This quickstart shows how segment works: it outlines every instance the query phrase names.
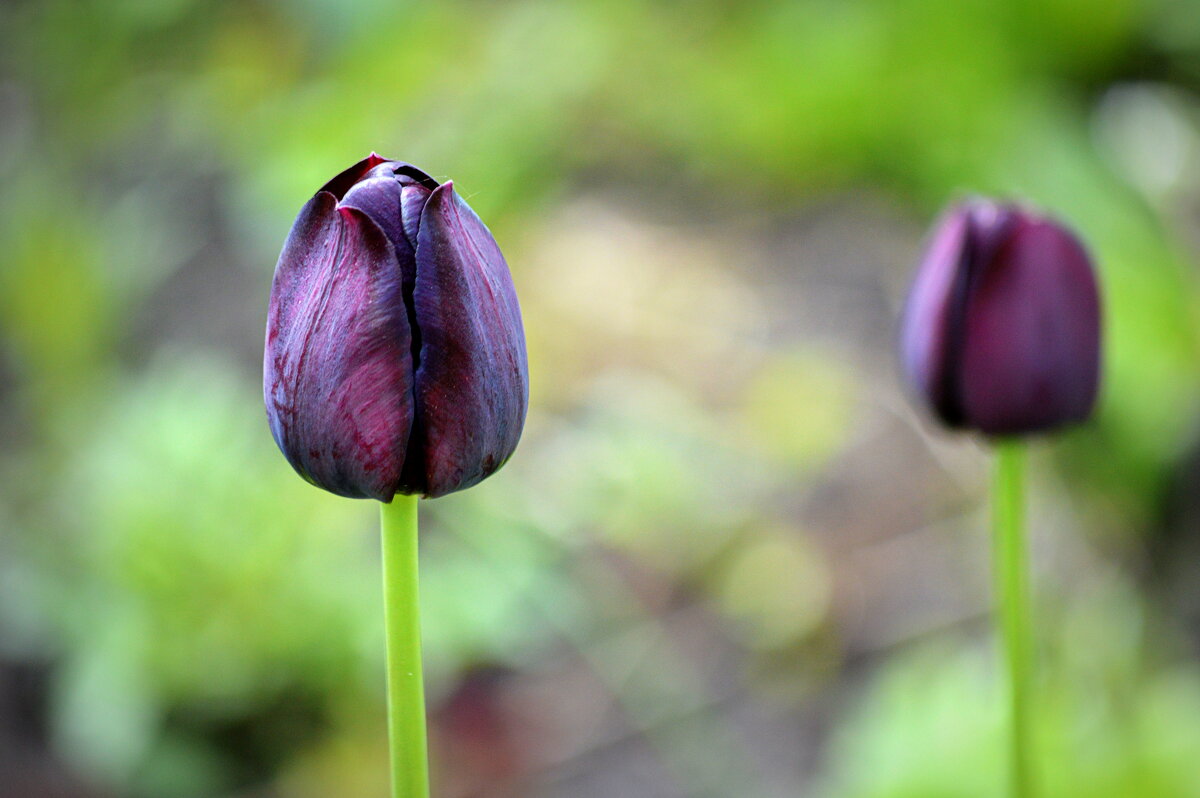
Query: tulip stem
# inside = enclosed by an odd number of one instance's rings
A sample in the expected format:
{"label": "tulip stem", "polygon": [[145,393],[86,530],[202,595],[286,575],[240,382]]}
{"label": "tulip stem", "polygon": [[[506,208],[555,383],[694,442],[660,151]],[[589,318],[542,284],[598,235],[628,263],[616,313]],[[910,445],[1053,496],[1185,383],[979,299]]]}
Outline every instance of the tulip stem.
{"label": "tulip stem", "polygon": [[391,503],[381,504],[381,515],[386,641],[388,726],[393,798],[429,798],[429,784],[425,707],[421,658],[421,642],[419,612],[417,497],[397,494]]}
{"label": "tulip stem", "polygon": [[1014,798],[1032,798],[1035,794],[1030,753],[1032,748],[1030,706],[1032,679],[1032,640],[1030,587],[1024,511],[1024,446],[1014,439],[997,442],[993,491],[995,581],[997,621],[1002,638],[1008,685],[1011,771],[1010,776],[1010,795]]}

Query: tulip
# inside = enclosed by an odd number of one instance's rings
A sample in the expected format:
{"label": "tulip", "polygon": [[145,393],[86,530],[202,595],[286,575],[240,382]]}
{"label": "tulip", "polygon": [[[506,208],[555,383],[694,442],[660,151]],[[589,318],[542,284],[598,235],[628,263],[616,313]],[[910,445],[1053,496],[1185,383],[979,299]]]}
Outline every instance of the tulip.
{"label": "tulip", "polygon": [[429,783],[419,615],[417,494],[433,498],[474,485],[500,468],[518,445],[528,402],[527,360],[519,306],[507,264],[490,232],[448,182],[440,184],[418,168],[372,154],[326,183],[299,212],[276,266],[269,305],[264,358],[264,397],[273,438],[296,471],[311,483],[339,495],[380,500],[389,735],[393,798],[429,798]]}
{"label": "tulip", "polygon": [[440,184],[418,168],[373,154],[329,181],[300,211],[276,265],[270,300],[264,360],[264,397],[273,438],[296,471],[313,484],[342,496],[390,501],[396,493],[436,497],[474,485],[500,468],[516,449],[528,402],[527,360],[520,312],[509,269],[492,235],[449,182]]}
{"label": "tulip", "polygon": [[901,348],[904,369],[916,393],[946,426],[976,430],[994,438],[995,462],[993,512],[996,583],[996,623],[1002,645],[1008,694],[1010,776],[1009,793],[1014,798],[1028,798],[1036,793],[1037,780],[1033,765],[1034,645],[1024,501],[1024,446],[1019,437],[1086,420],[1094,408],[1100,375],[1100,307],[1097,284],[1089,256],[1077,238],[1062,225],[1022,207],[979,199],[966,202],[950,210],[936,229],[916,275],[902,321]]}
{"label": "tulip", "polygon": [[1100,311],[1096,281],[1088,254],[1077,238],[1064,226],[1021,207],[984,200],[970,200],[951,210],[937,227],[917,273],[907,305],[902,328],[902,363],[916,392],[947,426],[973,429],[992,436],[1015,436],[1044,431],[1088,419],[1095,403],[1100,373]]}

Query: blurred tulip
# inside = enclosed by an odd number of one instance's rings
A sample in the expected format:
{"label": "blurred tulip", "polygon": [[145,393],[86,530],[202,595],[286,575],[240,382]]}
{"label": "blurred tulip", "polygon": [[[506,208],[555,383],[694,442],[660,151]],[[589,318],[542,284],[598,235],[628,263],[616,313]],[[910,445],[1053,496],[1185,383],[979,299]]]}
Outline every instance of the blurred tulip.
{"label": "blurred tulip", "polygon": [[508,266],[488,229],[447,182],[441,185],[414,166],[372,155],[329,181],[300,211],[276,266],[270,300],[264,360],[264,396],[273,437],[295,470],[312,483],[339,495],[389,502],[396,493],[438,496],[474,485],[497,470],[515,450],[523,426],[528,400],[527,360],[520,312]]}
{"label": "blurred tulip", "polygon": [[996,436],[1023,435],[1085,420],[1093,410],[1100,376],[1100,310],[1097,286],[1089,256],[1077,238],[1063,226],[1020,207],[976,199],[953,208],[939,223],[917,272],[905,312],[902,329],[902,359],[908,379],[942,422]]}
{"label": "blurred tulip", "polygon": [[514,699],[510,684],[510,673],[498,666],[474,666],[460,677],[460,681],[436,708],[431,717],[431,725],[442,768],[438,774],[439,794],[443,798],[463,798],[485,796],[492,798],[512,798],[528,794],[527,784],[536,763],[530,760],[530,741],[521,724],[521,711],[529,709]]}

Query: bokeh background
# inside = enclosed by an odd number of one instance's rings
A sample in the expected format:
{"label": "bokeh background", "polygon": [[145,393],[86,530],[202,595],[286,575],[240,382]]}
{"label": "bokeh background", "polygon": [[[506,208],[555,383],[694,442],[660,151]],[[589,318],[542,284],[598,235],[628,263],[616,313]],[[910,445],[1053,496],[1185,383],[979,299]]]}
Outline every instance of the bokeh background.
{"label": "bokeh background", "polygon": [[436,790],[438,798],[952,798],[1002,795],[1001,697],[988,622],[987,453],[978,441],[937,432],[906,400],[893,361],[895,318],[926,227],[948,200],[974,191],[1026,198],[1078,226],[1103,272],[1108,342],[1104,399],[1096,422],[1035,448],[1032,499],[1039,641],[1038,759],[1048,796],[1200,796],[1200,93],[1200,4],[1183,0],[633,0],[389,2],[385,0],[4,0],[0,23],[0,797],[17,798],[378,798],[387,784],[376,506],[328,496],[297,479],[273,446],[260,401],[261,342],[271,270],[296,210],[329,177],[375,149],[455,180],[507,251],[523,305],[531,359],[532,409],[517,457],[478,489],[422,504],[423,603]]}

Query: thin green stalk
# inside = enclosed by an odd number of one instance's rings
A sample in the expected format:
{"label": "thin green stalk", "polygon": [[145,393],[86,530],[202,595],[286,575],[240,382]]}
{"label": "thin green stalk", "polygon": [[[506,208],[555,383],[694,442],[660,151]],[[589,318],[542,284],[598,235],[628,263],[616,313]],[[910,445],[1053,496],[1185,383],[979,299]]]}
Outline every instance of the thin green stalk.
{"label": "thin green stalk", "polygon": [[421,641],[419,615],[417,496],[396,495],[390,504],[381,504],[381,515],[387,663],[387,694],[390,753],[393,798],[429,798],[429,786],[425,707],[421,659]]}
{"label": "thin green stalk", "polygon": [[1011,795],[1015,798],[1033,798],[1035,791],[1031,757],[1033,746],[1031,738],[1032,639],[1031,628],[1031,608],[1027,545],[1024,514],[1024,445],[1014,439],[997,443],[993,491],[996,610],[999,614],[998,622],[1002,636],[1008,684],[1011,770],[1010,777]]}

